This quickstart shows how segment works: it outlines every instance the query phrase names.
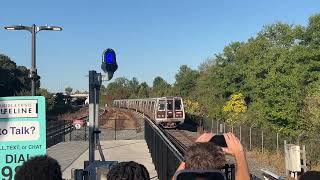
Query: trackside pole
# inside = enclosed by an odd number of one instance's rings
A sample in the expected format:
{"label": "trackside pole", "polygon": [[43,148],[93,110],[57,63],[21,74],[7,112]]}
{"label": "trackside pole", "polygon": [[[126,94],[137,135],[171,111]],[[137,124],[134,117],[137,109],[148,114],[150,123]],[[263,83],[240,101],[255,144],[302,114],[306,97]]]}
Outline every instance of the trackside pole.
{"label": "trackside pole", "polygon": [[103,155],[99,140],[99,134],[100,132],[98,128],[99,116],[99,97],[100,87],[102,82],[102,78],[101,73],[96,73],[96,71],[89,71],[89,161],[90,163],[94,161],[95,161],[95,151],[98,145],[98,149],[102,160],[105,161],[104,155]]}
{"label": "trackside pole", "polygon": [[[118,163],[117,161],[106,161],[100,144],[99,137],[100,131],[98,127],[99,117],[99,93],[102,82],[102,75],[93,70],[89,71],[89,135],[88,133],[89,139],[89,161],[84,161],[84,169],[75,169],[73,173],[72,173],[75,180],[91,180],[104,179],[106,178],[106,174],[114,165]],[[108,80],[111,80],[113,73],[117,70],[118,66],[116,62],[115,52],[111,49],[108,49],[103,52],[101,69],[108,74]],[[95,150],[98,148],[101,157],[101,161],[99,160],[95,160]]]}
{"label": "trackside pole", "polygon": [[96,73],[96,80],[97,82],[94,93],[95,99],[95,125],[94,123],[95,127],[95,130],[98,130],[99,124],[98,126],[99,118],[98,120],[99,116],[99,100],[100,88],[102,81],[101,73]]}
{"label": "trackside pole", "polygon": [[96,72],[94,71],[89,71],[89,162],[93,162],[95,159],[95,155],[94,157],[95,151],[95,137],[94,133],[95,127],[95,89],[94,84]]}

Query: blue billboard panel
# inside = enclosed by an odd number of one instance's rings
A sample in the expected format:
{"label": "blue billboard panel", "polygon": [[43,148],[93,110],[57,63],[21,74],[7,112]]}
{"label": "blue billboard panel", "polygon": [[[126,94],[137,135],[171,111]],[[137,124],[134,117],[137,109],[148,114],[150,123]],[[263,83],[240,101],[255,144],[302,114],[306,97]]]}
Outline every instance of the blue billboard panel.
{"label": "blue billboard panel", "polygon": [[21,164],[34,156],[46,154],[46,125],[45,102],[45,98],[40,96],[18,96],[14,97],[0,97],[0,180],[9,180],[13,179],[18,166],[23,165]]}

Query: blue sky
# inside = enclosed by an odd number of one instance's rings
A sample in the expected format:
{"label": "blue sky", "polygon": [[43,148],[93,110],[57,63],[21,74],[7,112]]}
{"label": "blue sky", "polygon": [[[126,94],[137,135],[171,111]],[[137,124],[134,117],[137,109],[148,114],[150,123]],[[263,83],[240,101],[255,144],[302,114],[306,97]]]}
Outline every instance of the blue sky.
{"label": "blue sky", "polygon": [[170,83],[174,83],[174,76],[180,65],[186,64],[193,68],[197,68],[206,59],[222,51],[223,47],[233,41],[244,41],[253,36],[265,25],[280,21],[292,24],[299,24],[306,25],[309,16],[320,12],[320,5],[318,0],[272,0],[264,1],[252,0],[248,1],[188,0],[118,0],[111,1],[103,0],[27,0],[9,0],[1,2],[0,28],[0,53],[6,54],[19,65],[30,67],[31,55],[31,38],[30,33],[23,31],[7,32],[2,28],[7,25],[17,24],[30,25],[34,23],[38,25],[59,25],[65,29],[60,32],[52,32],[44,31],[37,34],[37,64],[42,86],[52,91],[61,91],[68,85],[75,89],[86,90],[88,85],[86,75],[90,69],[100,71],[101,54],[105,48],[112,48],[116,51],[119,68],[114,77],[124,76],[128,78],[137,77],[139,81],[147,81],[150,85],[156,76],[161,76]]}

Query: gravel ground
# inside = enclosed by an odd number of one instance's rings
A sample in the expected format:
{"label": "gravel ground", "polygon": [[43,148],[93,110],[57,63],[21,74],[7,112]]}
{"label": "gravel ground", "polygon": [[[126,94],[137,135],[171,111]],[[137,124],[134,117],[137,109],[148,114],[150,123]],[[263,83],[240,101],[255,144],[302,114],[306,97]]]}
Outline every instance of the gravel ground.
{"label": "gravel ground", "polygon": [[128,113],[131,113],[132,117],[137,120],[138,123],[136,128],[134,129],[124,129],[118,130],[118,128],[115,132],[114,128],[112,129],[100,129],[101,131],[100,139],[103,140],[129,140],[140,139],[144,139],[144,120],[141,116],[136,113],[128,111]]}
{"label": "gravel ground", "polygon": [[[134,129],[117,129],[115,132],[114,128],[100,128],[101,132],[100,136],[100,140],[129,140],[140,139],[144,139],[144,120],[140,115],[136,113],[132,113],[133,117],[137,119],[138,125],[139,126]],[[86,128],[82,128],[78,130],[76,130],[76,129],[72,131],[71,136],[68,133],[65,137],[65,141],[83,141],[88,140],[88,133],[89,131],[87,126]]]}
{"label": "gravel ground", "polygon": [[262,173],[261,169],[267,170],[273,172],[273,173],[277,172],[274,167],[272,167],[265,162],[257,160],[258,159],[253,158],[251,154],[249,153],[251,152],[247,152],[247,160],[248,164],[251,174],[253,174],[259,178],[263,179]]}

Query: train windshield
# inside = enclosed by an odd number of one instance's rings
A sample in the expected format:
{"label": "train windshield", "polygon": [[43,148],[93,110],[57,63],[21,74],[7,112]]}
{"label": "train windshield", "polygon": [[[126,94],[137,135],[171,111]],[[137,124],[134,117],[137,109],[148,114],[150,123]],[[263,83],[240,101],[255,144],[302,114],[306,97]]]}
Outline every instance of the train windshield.
{"label": "train windshield", "polygon": [[182,104],[180,99],[175,99],[175,110],[181,110],[182,108]]}
{"label": "train windshield", "polygon": [[167,109],[168,111],[172,111],[173,110],[173,106],[172,101],[168,101],[167,104]]}
{"label": "train windshield", "polygon": [[163,101],[159,101],[158,111],[159,110],[160,111],[164,111],[165,109],[165,102]]}

